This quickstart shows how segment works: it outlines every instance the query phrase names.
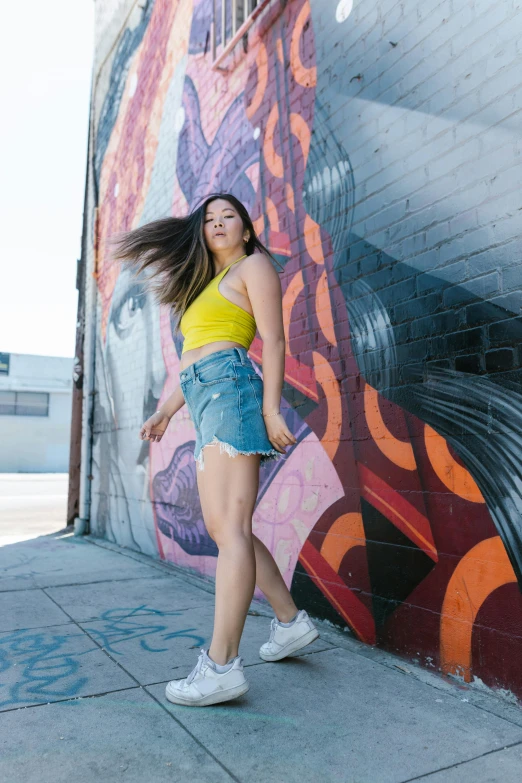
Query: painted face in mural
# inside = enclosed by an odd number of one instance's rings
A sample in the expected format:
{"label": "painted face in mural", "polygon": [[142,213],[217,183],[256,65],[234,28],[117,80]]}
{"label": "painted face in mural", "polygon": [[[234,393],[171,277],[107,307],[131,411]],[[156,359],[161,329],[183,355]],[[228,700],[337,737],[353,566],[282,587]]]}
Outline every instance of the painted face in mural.
{"label": "painted face in mural", "polygon": [[231,203],[224,199],[216,199],[208,204],[204,222],[204,235],[208,249],[219,258],[222,254],[226,259],[230,253],[236,250],[240,252],[244,247],[243,237],[246,236],[241,218]]}
{"label": "painted face in mural", "polygon": [[[159,327],[159,309],[152,296],[145,291],[141,281],[136,279],[128,270],[123,270],[117,280],[112,300],[103,359],[103,368],[109,410],[105,412],[111,422],[111,443],[104,446],[109,451],[111,480],[117,485],[111,492],[110,522],[125,531],[130,546],[138,546],[141,551],[152,553],[156,548],[151,533],[153,529],[148,491],[150,446],[136,438],[136,426],[155,412],[165,379],[165,369],[162,357]],[[128,382],[129,367],[139,368],[132,384]]]}

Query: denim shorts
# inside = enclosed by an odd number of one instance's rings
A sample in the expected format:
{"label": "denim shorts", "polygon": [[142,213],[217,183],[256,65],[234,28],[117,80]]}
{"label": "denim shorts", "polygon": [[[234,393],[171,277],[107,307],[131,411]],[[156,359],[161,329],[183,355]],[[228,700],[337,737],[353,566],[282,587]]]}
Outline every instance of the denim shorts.
{"label": "denim shorts", "polygon": [[179,373],[180,386],[196,431],[194,455],[199,471],[204,469],[202,448],[210,444],[219,444],[220,452],[226,451],[232,458],[238,454],[261,454],[261,464],[283,455],[272,446],[268,438],[263,416],[263,383],[244,347],[234,347],[216,351],[198,360]]}

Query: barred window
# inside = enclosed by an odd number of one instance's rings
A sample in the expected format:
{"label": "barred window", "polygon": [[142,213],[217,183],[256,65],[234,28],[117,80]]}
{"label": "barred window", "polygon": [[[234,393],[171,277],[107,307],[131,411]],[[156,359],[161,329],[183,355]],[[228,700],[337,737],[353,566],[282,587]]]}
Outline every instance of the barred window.
{"label": "barred window", "polygon": [[4,390],[0,390],[0,415],[40,416],[48,417],[49,413],[49,393],[29,392],[21,392]]}
{"label": "barred window", "polygon": [[232,51],[239,41],[244,37],[255,20],[272,0],[213,0],[210,38],[211,37],[212,68],[223,69],[223,63],[228,54]]}

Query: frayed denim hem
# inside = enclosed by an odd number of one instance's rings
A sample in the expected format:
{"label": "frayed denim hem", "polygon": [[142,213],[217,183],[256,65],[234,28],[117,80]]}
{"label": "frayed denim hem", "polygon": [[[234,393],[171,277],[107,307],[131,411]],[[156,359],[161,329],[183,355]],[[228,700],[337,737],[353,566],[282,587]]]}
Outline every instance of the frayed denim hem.
{"label": "frayed denim hem", "polygon": [[262,454],[261,463],[262,463],[284,456],[274,448],[269,451],[254,450],[250,451],[240,451],[230,444],[219,440],[215,435],[210,442],[201,447],[198,457],[196,458],[197,467],[199,471],[204,471],[203,450],[208,446],[219,445],[220,453],[226,452],[230,457],[234,457],[240,454],[250,455],[251,454]]}

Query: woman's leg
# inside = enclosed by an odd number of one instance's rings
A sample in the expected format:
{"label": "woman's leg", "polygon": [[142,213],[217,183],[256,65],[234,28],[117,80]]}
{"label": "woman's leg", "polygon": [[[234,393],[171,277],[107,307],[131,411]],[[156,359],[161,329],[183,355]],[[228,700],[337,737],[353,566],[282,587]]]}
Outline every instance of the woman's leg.
{"label": "woman's leg", "polygon": [[252,531],[252,517],[259,485],[259,455],[239,455],[231,457],[215,445],[204,448],[204,470],[196,472],[203,516],[208,532],[218,546],[215,591],[215,611],[212,641],[208,652],[213,661],[222,665],[238,655],[239,644],[247,614],[254,592],[256,576],[256,564]]}
{"label": "woman's leg", "polygon": [[282,622],[289,622],[298,611],[279,569],[269,550],[252,532],[252,516],[256,501],[259,483],[259,455],[238,455],[232,459],[225,453],[220,454],[217,445],[204,449],[205,471],[197,471],[198,487],[203,515],[208,532],[218,545],[219,551],[216,573],[216,598],[214,632],[209,654],[216,663],[223,664],[238,654],[239,643],[256,582],[271,605],[277,618]]}
{"label": "woman's leg", "polygon": [[298,611],[297,607],[283,578],[278,566],[269,550],[257,537],[253,535],[256,565],[256,584],[270,603],[278,620],[284,623],[291,621]]}

